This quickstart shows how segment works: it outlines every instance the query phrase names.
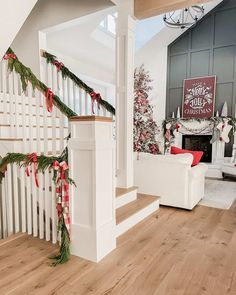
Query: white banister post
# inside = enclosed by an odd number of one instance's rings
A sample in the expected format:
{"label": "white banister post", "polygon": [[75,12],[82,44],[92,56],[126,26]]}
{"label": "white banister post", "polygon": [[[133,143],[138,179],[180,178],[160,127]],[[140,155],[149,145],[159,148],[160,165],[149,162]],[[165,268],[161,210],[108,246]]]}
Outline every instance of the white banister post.
{"label": "white banister post", "polygon": [[133,186],[133,104],[134,70],[135,40],[135,32],[136,22],[133,16],[133,7],[134,5],[133,0],[115,0],[118,9],[117,28],[116,61],[117,92],[116,99],[117,140],[117,186],[127,188]]}
{"label": "white banister post", "polygon": [[75,255],[93,261],[98,262],[116,247],[115,226],[115,209],[114,166],[114,145],[112,125],[112,118],[89,116],[82,116],[80,117],[75,117],[70,120],[71,128],[71,137],[68,144],[69,150],[69,156],[70,176],[75,182],[77,187],[71,186],[71,223],[72,227],[71,246],[71,252]]}

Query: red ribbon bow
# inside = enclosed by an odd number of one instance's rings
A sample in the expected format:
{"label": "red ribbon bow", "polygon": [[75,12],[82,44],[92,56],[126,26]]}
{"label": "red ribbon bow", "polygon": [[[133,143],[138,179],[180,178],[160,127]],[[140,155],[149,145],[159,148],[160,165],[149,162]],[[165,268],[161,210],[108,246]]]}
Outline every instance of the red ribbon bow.
{"label": "red ribbon bow", "polygon": [[50,88],[48,88],[45,94],[46,100],[46,105],[48,112],[52,112],[53,102],[53,93]]}
{"label": "red ribbon bow", "polygon": [[65,224],[67,228],[69,235],[70,233],[70,225],[69,204],[69,186],[66,180],[65,171],[69,169],[69,168],[66,162],[64,161],[60,163],[58,161],[54,161],[53,165],[53,169],[58,172],[56,182],[57,203],[57,208],[58,220],[60,220],[62,213],[63,215]]}
{"label": "red ribbon bow", "polygon": [[33,163],[34,167],[34,173],[35,183],[38,188],[39,186],[39,184],[37,176],[37,155],[36,153],[32,153],[28,155],[28,161],[27,159],[26,167],[25,171],[27,176],[29,177],[30,175],[29,171],[29,167],[28,167],[31,162]]}
{"label": "red ribbon bow", "polygon": [[100,93],[95,93],[97,92],[92,91],[90,94],[92,101],[92,111],[93,115],[95,113],[94,108],[94,104],[96,100],[97,102],[98,108],[100,111],[100,107],[101,97]]}
{"label": "red ribbon bow", "polygon": [[62,66],[64,66],[64,64],[63,63],[56,60],[52,63],[57,67],[57,72],[60,72]]}
{"label": "red ribbon bow", "polygon": [[5,59],[3,60],[7,60],[11,58],[14,59],[16,59],[16,55],[13,53],[8,53],[10,54],[5,54],[3,58]]}

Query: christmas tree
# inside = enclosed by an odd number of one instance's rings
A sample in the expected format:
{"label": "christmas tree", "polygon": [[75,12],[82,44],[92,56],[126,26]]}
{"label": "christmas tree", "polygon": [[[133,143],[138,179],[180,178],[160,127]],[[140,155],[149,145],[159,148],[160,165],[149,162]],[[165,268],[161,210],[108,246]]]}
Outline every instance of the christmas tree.
{"label": "christmas tree", "polygon": [[144,65],[139,66],[141,67],[135,69],[134,76],[134,125],[133,129],[134,137],[134,152],[142,152],[154,154],[159,154],[159,148],[158,143],[156,138],[159,131],[157,124],[153,118],[153,106],[150,105],[148,97],[149,92],[152,90],[152,86],[149,85],[152,81],[149,75],[149,72],[145,70]]}

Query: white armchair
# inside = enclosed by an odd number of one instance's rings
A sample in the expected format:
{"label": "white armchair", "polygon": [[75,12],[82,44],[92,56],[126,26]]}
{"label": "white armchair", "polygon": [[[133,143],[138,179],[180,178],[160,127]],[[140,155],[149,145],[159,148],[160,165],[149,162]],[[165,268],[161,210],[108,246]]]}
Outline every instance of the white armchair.
{"label": "white armchair", "polygon": [[135,186],[138,186],[138,191],[143,194],[156,195],[161,197],[160,204],[170,206],[188,209],[193,209],[196,204],[204,197],[205,175],[208,167],[205,164],[201,163],[194,167],[191,167],[193,157],[191,154],[169,155],[155,155],[140,153],[139,160],[134,159],[134,180]]}

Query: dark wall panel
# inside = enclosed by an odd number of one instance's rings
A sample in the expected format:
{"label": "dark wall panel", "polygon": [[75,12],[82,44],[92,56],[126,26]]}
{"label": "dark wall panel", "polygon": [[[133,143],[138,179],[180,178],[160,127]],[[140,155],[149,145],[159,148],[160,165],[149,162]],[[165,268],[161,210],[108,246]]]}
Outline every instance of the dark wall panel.
{"label": "dark wall panel", "polygon": [[184,51],[188,50],[189,43],[189,39],[188,34],[185,34],[181,40],[179,40],[179,42],[174,43],[172,47],[170,49],[171,53],[175,54],[177,53],[186,52]]}
{"label": "dark wall panel", "polygon": [[215,110],[221,112],[223,103],[227,100],[229,114],[235,115],[236,87],[236,0],[225,0],[207,15],[199,21],[197,25],[191,28],[169,46],[168,51],[168,64],[166,116],[170,117],[173,111],[176,111],[176,106],[181,108],[182,96],[182,90],[177,92],[176,88],[182,89],[184,78],[190,78],[211,75],[217,75],[217,85]]}
{"label": "dark wall panel", "polygon": [[190,77],[196,77],[207,76],[209,73],[209,58],[210,54],[209,50],[205,50],[207,51],[202,51],[192,52],[190,55]]}
{"label": "dark wall panel", "polygon": [[191,39],[191,44],[192,44],[191,48],[194,49],[199,49],[210,46],[211,38],[211,17],[208,17],[200,23],[192,32]]}
{"label": "dark wall panel", "polygon": [[[225,101],[226,101],[228,106],[232,106],[233,87],[233,83],[229,83],[223,84],[219,83],[221,84],[217,84],[216,91],[216,96],[217,98],[215,104],[215,109],[217,110],[221,110]],[[228,107],[228,114],[229,116],[233,115],[232,112],[232,108],[230,107],[230,108]]]}
{"label": "dark wall panel", "polygon": [[174,88],[170,90],[170,103],[174,112],[176,113],[179,106],[181,106],[182,102],[182,98],[183,88]]}
{"label": "dark wall panel", "polygon": [[224,10],[222,11],[216,12],[215,17],[215,31],[214,29],[215,35],[215,45],[230,44],[235,43],[236,41],[236,33],[235,35],[236,29],[236,9],[231,8],[231,9]]}
{"label": "dark wall panel", "polygon": [[183,55],[172,56],[170,59],[170,77],[169,75],[170,86],[171,88],[182,87],[183,83],[183,78],[184,80],[187,76],[187,54],[181,54]]}
{"label": "dark wall panel", "polygon": [[225,47],[215,48],[213,52],[213,71],[214,73],[217,77],[217,83],[232,82],[234,78],[234,74],[235,54],[235,46],[229,46]]}

